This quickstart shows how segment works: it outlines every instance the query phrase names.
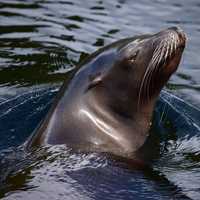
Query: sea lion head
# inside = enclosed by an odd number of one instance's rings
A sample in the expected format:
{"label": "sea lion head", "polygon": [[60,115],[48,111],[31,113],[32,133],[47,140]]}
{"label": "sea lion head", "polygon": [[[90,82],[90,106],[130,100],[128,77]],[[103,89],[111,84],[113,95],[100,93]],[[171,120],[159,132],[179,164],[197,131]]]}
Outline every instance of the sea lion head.
{"label": "sea lion head", "polygon": [[[115,54],[112,53],[112,57],[107,56],[114,61],[106,67],[103,73],[100,71],[94,80],[95,84],[91,84],[93,89],[95,88],[96,92],[98,95],[98,99],[103,100],[105,104],[117,113],[127,117],[131,117],[137,112],[142,112],[151,113],[156,99],[158,96],[161,90],[170,77],[176,70],[179,64],[186,42],[186,35],[179,27],[171,27],[154,34],[135,37],[131,40],[126,40],[117,46]],[[104,59],[106,60],[106,55]]]}

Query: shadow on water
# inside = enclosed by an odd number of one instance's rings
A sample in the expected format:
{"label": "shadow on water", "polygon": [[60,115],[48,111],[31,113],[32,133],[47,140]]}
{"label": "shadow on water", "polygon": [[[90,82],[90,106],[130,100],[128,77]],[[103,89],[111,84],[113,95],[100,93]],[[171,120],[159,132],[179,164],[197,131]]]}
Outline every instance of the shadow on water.
{"label": "shadow on water", "polygon": [[[66,198],[71,199],[171,199],[199,199],[200,195],[200,152],[199,89],[200,82],[199,75],[200,66],[199,53],[199,23],[199,4],[198,0],[187,1],[179,0],[175,2],[173,0],[165,1],[160,0],[148,2],[144,0],[137,1],[123,0],[98,1],[64,0],[55,1],[51,0],[43,1],[34,0],[16,1],[1,0],[0,5],[0,176],[1,180],[0,189],[0,196],[6,199],[33,199],[37,198],[46,199]],[[46,114],[62,82],[69,78],[75,66],[89,54],[102,46],[122,38],[143,33],[155,32],[165,27],[179,25],[189,34],[188,44],[181,67],[171,80],[167,88],[182,99],[163,91],[156,107],[152,124],[151,135],[143,148],[151,149],[146,156],[151,158],[152,164],[147,168],[139,170],[134,168],[130,162],[93,153],[89,154],[74,153],[63,147],[50,147],[46,149],[39,149],[29,154],[24,151],[22,144],[36,127]],[[197,107],[185,103],[184,99]]]}

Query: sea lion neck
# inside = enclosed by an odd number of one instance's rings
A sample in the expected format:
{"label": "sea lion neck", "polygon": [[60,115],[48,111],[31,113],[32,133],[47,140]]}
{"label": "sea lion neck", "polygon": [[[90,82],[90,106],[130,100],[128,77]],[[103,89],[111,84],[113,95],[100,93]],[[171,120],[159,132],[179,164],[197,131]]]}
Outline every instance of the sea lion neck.
{"label": "sea lion neck", "polygon": [[90,94],[90,98],[87,98],[87,107],[96,116],[102,120],[107,122],[107,124],[121,124],[121,126],[134,126],[141,127],[142,132],[145,132],[140,134],[144,134],[146,133],[147,127],[150,122],[151,119],[154,106],[154,102],[150,102],[142,107],[139,111],[137,107],[136,108],[137,103],[133,100],[129,102],[125,103],[123,101],[123,108],[122,108],[114,101],[110,101],[110,97],[106,98],[104,94],[102,97],[99,91],[96,91],[99,93],[95,94],[96,93]]}
{"label": "sea lion neck", "polygon": [[85,107],[80,107],[82,108],[78,111],[83,118],[87,119],[88,123],[93,122],[99,131],[103,134],[107,135],[108,138],[112,140],[117,147],[113,149],[113,152],[119,155],[121,152],[128,154],[132,155],[137,149],[143,145],[147,136],[150,125],[151,117],[151,112],[141,112],[135,113],[132,117],[128,117],[116,112],[109,107],[105,103],[100,101],[100,98],[96,98],[90,94],[90,99],[87,98],[87,102],[84,102]]}
{"label": "sea lion neck", "polygon": [[[134,82],[131,86],[131,81],[127,81],[128,78],[127,78],[121,74],[116,73],[116,75],[113,74],[116,72],[109,72],[112,73],[112,77],[106,77],[102,80],[100,84],[95,87],[95,88],[88,92],[87,99],[93,108],[97,109],[101,108],[101,110],[104,110],[109,113],[114,117],[125,120],[129,121],[132,120],[136,120],[149,121],[151,117],[151,113],[152,113],[155,102],[158,95],[152,98],[145,102],[142,106],[138,107],[138,87]],[[130,79],[132,78],[130,75]],[[111,82],[111,84],[108,83]]]}

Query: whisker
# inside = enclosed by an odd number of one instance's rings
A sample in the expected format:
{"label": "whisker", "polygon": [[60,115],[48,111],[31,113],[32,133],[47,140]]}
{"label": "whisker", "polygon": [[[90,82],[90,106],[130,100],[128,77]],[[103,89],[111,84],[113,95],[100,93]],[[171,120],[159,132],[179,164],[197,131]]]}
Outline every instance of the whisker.
{"label": "whisker", "polygon": [[[159,126],[162,120],[164,124],[165,122],[165,121],[167,118],[168,113],[170,108],[169,109],[169,104],[170,106],[173,100],[171,97],[169,100],[165,99],[162,97],[160,98],[163,99],[164,103],[165,102],[163,107],[165,107],[163,109],[159,123]],[[165,114],[165,118],[164,120],[164,116]]]}
{"label": "whisker", "polygon": [[139,93],[138,98],[138,109],[139,109],[141,102],[142,88],[143,90],[145,80],[147,75],[150,68],[149,65],[147,69],[148,70],[146,70],[140,85]]}
{"label": "whisker", "polygon": [[[154,76],[160,69],[161,64],[162,64],[166,63],[168,58],[172,56],[173,52],[176,50],[179,40],[178,36],[176,34],[170,33],[167,38],[162,39],[162,40],[159,45],[157,45],[153,53],[152,58],[145,72],[141,82],[140,84],[138,98],[138,110],[143,102],[141,99],[145,97],[149,102],[150,98],[150,94],[151,84],[153,84],[153,82],[152,80]],[[144,97],[142,96],[145,95]]]}
{"label": "whisker", "polygon": [[153,69],[149,70],[149,72],[147,78],[147,82],[146,80],[147,84],[145,84],[149,87],[146,87],[146,90],[148,91],[146,91],[148,99],[149,102],[150,100],[150,91],[151,87],[150,87],[152,82],[152,78],[154,73],[154,69]]}

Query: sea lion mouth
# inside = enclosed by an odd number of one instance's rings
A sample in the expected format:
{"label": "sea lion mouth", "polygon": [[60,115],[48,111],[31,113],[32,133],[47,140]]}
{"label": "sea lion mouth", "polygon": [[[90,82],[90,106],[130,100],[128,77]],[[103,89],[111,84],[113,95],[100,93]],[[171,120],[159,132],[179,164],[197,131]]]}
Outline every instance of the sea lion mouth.
{"label": "sea lion mouth", "polygon": [[153,44],[155,47],[155,49],[153,53],[151,65],[157,65],[168,62],[168,61],[172,59],[172,57],[176,54],[178,50],[183,50],[185,46],[186,40],[186,36],[184,32],[180,28],[176,27],[171,27],[171,28],[164,30],[160,32],[155,35],[157,37],[154,41],[153,39]]}
{"label": "sea lion mouth", "polygon": [[186,39],[186,35],[183,31],[183,30],[178,27],[172,27],[167,29],[166,29],[154,35],[152,39],[152,44],[154,48],[153,55],[152,53],[152,58],[147,67],[143,77],[140,84],[138,102],[138,107],[145,102],[150,100],[152,96],[157,96],[164,85],[168,80],[174,71],[175,72],[179,64],[183,50],[184,50],[187,38]]}

